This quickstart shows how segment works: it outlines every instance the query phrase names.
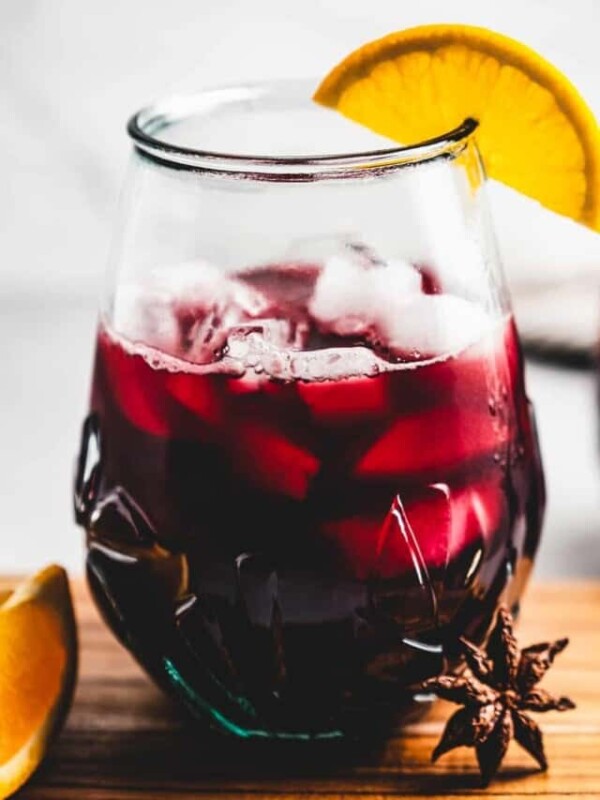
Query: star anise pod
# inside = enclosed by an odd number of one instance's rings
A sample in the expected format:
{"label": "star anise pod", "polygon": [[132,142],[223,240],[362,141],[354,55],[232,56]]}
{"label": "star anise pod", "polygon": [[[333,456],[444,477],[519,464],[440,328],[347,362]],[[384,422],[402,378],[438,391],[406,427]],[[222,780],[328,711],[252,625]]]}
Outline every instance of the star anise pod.
{"label": "star anise pod", "polygon": [[464,639],[460,639],[468,669],[461,676],[443,676],[425,681],[423,688],[436,694],[440,697],[463,706],[450,717],[440,741],[432,755],[433,761],[456,747],[465,746],[475,747],[483,785],[487,786],[496,773],[505,755],[510,741],[513,737],[538,763],[542,771],[547,768],[541,730],[525,711],[541,712],[551,710],[563,711],[576,707],[568,697],[556,698],[536,686],[551,665],[555,656],[567,646],[568,639],[534,645],[520,651],[513,633],[513,619],[508,609],[502,605],[499,610],[495,626],[484,650]]}

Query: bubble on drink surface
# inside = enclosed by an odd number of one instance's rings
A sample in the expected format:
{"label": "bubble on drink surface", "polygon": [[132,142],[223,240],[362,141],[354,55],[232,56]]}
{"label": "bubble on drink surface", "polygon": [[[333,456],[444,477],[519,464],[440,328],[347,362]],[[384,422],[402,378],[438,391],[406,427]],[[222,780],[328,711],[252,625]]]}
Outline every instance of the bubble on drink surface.
{"label": "bubble on drink surface", "polygon": [[[119,287],[114,305],[113,328],[133,343],[149,345],[159,353],[182,359],[186,364],[207,367],[220,363],[223,368],[281,379],[328,380],[361,375],[373,375],[395,363],[411,363],[449,355],[466,347],[482,336],[491,323],[482,308],[469,301],[447,295],[424,295],[421,274],[415,267],[401,260],[385,260],[365,244],[338,244],[338,251],[320,264],[296,263],[268,264],[231,274],[200,260],[154,270],[143,285]],[[345,337],[344,347],[338,347],[339,337]]]}
{"label": "bubble on drink surface", "polygon": [[306,381],[330,381],[354,377],[375,376],[385,369],[385,362],[381,359],[366,346],[330,348],[295,354],[291,355],[289,363],[290,376],[296,379]]}
{"label": "bubble on drink surface", "polygon": [[253,381],[258,374],[267,377],[287,379],[290,375],[291,364],[295,333],[295,327],[290,321],[279,319],[268,319],[239,324],[228,331],[225,351],[226,361],[238,363],[243,370],[249,369],[254,375],[248,377]]}
{"label": "bubble on drink surface", "polygon": [[283,319],[258,319],[246,322],[240,322],[230,326],[227,332],[227,354],[233,358],[244,359],[251,355],[259,356],[270,353],[275,349],[286,349],[296,340],[296,332],[295,327],[290,321]]}

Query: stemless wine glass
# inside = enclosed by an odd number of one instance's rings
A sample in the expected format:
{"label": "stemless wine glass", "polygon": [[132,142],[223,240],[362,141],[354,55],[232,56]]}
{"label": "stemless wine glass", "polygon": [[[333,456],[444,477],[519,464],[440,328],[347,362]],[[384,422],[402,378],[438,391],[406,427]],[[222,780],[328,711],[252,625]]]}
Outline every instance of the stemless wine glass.
{"label": "stemless wine glass", "polygon": [[461,634],[481,642],[500,602],[517,605],[538,544],[544,503],[543,480],[531,408],[525,393],[520,347],[486,214],[475,121],[469,120],[440,138],[410,147],[353,150],[365,131],[310,102],[310,83],[283,82],[200,92],[140,111],[128,124],[134,150],[100,319],[90,413],[85,422],[75,488],[75,515],[87,534],[87,572],[94,598],[110,626],[151,675],[211,727],[243,737],[311,739],[353,737],[401,713],[421,680],[453,667]]}

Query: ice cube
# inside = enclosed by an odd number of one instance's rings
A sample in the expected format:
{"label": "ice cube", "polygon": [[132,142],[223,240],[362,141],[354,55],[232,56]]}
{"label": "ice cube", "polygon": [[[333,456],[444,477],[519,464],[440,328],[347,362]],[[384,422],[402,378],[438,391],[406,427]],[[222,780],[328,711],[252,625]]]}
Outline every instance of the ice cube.
{"label": "ice cube", "polygon": [[216,383],[214,377],[207,375],[199,375],[186,372],[171,372],[166,377],[166,387],[170,393],[184,408],[198,417],[200,422],[212,426],[216,426],[222,423],[224,414],[223,401],[220,390],[220,384]]}
{"label": "ice cube", "polygon": [[354,377],[340,380],[297,382],[297,391],[310,410],[312,418],[321,423],[328,425],[346,425],[355,420],[359,421],[369,418],[380,418],[388,412],[390,405],[389,386],[383,375],[375,378],[363,377]]}
{"label": "ice cube", "polygon": [[238,312],[240,317],[251,320],[263,317],[270,311],[271,304],[267,297],[258,289],[238,279],[229,279],[229,288],[228,305],[232,313]]}
{"label": "ice cube", "polygon": [[419,271],[407,262],[396,259],[386,261],[382,266],[367,272],[371,302],[375,308],[388,306],[419,294],[422,289],[422,277]]}
{"label": "ice cube", "polygon": [[229,326],[227,333],[227,352],[230,357],[242,360],[249,366],[255,366],[279,350],[290,347],[298,341],[298,332],[296,326],[284,319],[267,319],[245,322],[238,322]]}
{"label": "ice cube", "polygon": [[381,316],[380,334],[384,345],[397,355],[406,355],[427,358],[448,354],[457,353],[486,336],[493,329],[493,323],[491,318],[482,307],[475,303],[456,296],[448,295],[422,295],[414,295],[404,302],[399,304],[389,303],[384,307]]}
{"label": "ice cube", "polygon": [[[146,343],[173,355],[182,355],[186,347],[185,343],[193,338],[207,339],[214,311],[223,306],[228,296],[227,282],[218,269],[206,262],[194,261],[153,270],[143,282],[118,286],[114,301],[112,323],[115,330],[132,341]],[[199,323],[206,318],[204,325]]]}
{"label": "ice cube", "polygon": [[240,418],[230,431],[230,445],[235,465],[243,473],[244,479],[266,491],[284,495],[299,500],[303,499],[307,494],[313,479],[319,470],[320,462],[314,454],[293,442],[281,431],[265,422],[245,420]]}
{"label": "ice cube", "polygon": [[314,293],[309,306],[310,313],[321,327],[342,335],[348,335],[362,332],[369,325],[369,310],[363,296],[364,280],[361,268],[344,257],[336,256],[329,259],[317,281]]}
{"label": "ice cube", "polygon": [[227,334],[224,325],[224,307],[216,304],[206,308],[176,303],[172,309],[176,316],[179,326],[179,331],[176,354],[196,364],[207,364],[218,360],[222,354],[226,343]]}
{"label": "ice cube", "polygon": [[117,331],[133,341],[149,344],[165,352],[199,364],[210,363],[221,357],[226,344],[228,331],[237,324],[261,317],[269,310],[269,303],[263,294],[257,289],[229,276],[215,266],[199,260],[153,270],[143,284],[120,286],[116,294],[113,311],[113,325]]}
{"label": "ice cube", "polygon": [[403,476],[414,476],[425,473],[434,475],[439,470],[459,467],[470,460],[487,455],[491,458],[503,447],[502,437],[506,434],[494,425],[488,411],[475,408],[459,410],[453,407],[426,410],[402,417],[392,424],[360,458],[355,468],[355,475],[369,479],[391,479]]}
{"label": "ice cube", "polygon": [[168,292],[176,291],[175,295],[170,296],[170,305],[179,325],[179,348],[187,359],[199,364],[210,363],[220,358],[225,349],[229,331],[239,323],[259,317],[268,307],[268,303],[260,292],[227,275],[212,265],[204,264],[198,271],[198,261],[191,265],[181,265],[176,272],[175,281],[167,280]]}
{"label": "ice cube", "polygon": [[135,343],[145,343],[172,354],[176,354],[179,331],[178,322],[171,309],[162,296],[148,286],[121,284],[117,289],[114,300],[112,319],[112,326],[115,331]]}
{"label": "ice cube", "polygon": [[407,263],[398,260],[377,264],[367,261],[362,253],[352,255],[337,255],[328,259],[317,281],[309,307],[310,312],[322,330],[345,336],[362,334],[374,327],[380,327],[385,306],[390,303],[391,298],[401,303],[404,298],[420,291],[421,287],[421,278],[418,272]]}

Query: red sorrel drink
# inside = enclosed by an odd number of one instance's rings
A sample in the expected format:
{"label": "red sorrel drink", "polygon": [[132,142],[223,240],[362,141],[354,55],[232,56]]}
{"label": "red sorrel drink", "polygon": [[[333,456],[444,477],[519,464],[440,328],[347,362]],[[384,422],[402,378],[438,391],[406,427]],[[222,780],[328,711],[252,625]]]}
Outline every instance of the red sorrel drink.
{"label": "red sorrel drink", "polygon": [[[338,257],[324,266],[289,264],[249,270],[219,282],[203,278],[186,299],[139,295],[128,313],[147,326],[136,343],[101,325],[86,442],[101,450],[101,464],[80,485],[79,510],[89,534],[88,569],[93,592],[112,624],[152,674],[164,682],[165,668],[190,690],[186,701],[198,714],[205,710],[230,730],[296,735],[337,735],[402,706],[409,685],[441,671],[460,634],[481,638],[509,578],[527,570],[538,541],[543,498],[537,450],[523,388],[519,346],[510,316],[494,321],[467,301],[437,293],[428,273],[403,268],[414,292],[393,311],[401,317],[392,333],[384,315],[344,316],[353,298],[338,299],[357,267]],[[439,333],[453,319],[455,352],[445,352]],[[363,274],[376,283],[383,267],[370,263]],[[337,318],[327,312],[331,292]],[[281,345],[302,340],[300,351]]]}
{"label": "red sorrel drink", "polygon": [[483,640],[500,602],[517,606],[537,547],[544,504],[542,475],[516,331],[489,227],[472,120],[433,142],[381,151],[381,140],[311,102],[312,84],[284,82],[219,90],[170,100],[139,113],[129,125],[135,149],[102,306],[90,411],[85,423],[75,489],[75,513],[87,536],[87,572],[94,597],[110,626],[154,678],[204,723],[241,737],[311,739],[365,736],[383,729],[410,705],[420,680],[456,666],[460,635]]}

